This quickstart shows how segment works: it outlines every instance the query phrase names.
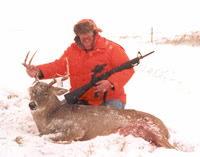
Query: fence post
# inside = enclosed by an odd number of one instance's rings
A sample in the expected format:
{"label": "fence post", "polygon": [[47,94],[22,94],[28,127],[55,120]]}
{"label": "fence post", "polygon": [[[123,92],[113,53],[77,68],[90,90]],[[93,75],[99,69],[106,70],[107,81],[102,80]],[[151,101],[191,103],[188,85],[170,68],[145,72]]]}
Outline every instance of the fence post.
{"label": "fence post", "polygon": [[153,43],[153,27],[151,27],[151,43]]}

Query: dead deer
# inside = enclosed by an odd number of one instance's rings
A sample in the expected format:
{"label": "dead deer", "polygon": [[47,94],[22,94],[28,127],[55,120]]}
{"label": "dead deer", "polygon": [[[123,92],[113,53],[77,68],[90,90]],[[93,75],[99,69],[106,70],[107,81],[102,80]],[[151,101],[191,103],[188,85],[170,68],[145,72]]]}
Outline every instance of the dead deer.
{"label": "dead deer", "polygon": [[168,131],[166,127],[161,120],[150,114],[143,112],[134,110],[126,109],[115,109],[107,107],[99,106],[76,105],[64,104],[63,105],[56,95],[64,94],[68,90],[52,86],[52,84],[56,82],[54,81],[49,84],[42,82],[37,81],[33,86],[29,88],[30,100],[29,106],[34,120],[41,135],[53,134],[52,140],[57,141],[89,140],[94,138],[97,136],[103,136],[118,132],[122,135],[126,136],[131,134],[136,137],[140,137],[158,146],[162,146],[168,148],[174,148],[168,141],[169,135]]}
{"label": "dead deer", "polygon": [[29,105],[34,120],[41,135],[51,135],[51,139],[55,141],[67,141],[69,142],[78,140],[83,141],[92,139],[98,136],[105,136],[114,133],[118,133],[125,136],[129,135],[133,135],[135,137],[140,137],[158,146],[169,148],[175,148],[168,141],[169,135],[168,131],[166,127],[160,119],[150,114],[144,112],[138,111],[131,109],[116,109],[107,107],[99,106],[78,105],[76,104],[71,105],[69,104],[64,104],[56,97],[63,94],[68,91],[62,88],[54,87],[53,85],[56,81],[54,80],[48,84],[44,82],[36,81],[33,86],[29,88],[30,101]]}

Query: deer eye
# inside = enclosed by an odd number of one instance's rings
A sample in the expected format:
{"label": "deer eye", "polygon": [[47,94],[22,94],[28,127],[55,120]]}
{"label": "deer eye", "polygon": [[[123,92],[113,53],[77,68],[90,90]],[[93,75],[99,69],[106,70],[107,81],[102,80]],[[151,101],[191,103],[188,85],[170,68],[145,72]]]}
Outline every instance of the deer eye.
{"label": "deer eye", "polygon": [[48,93],[43,93],[43,96],[48,96]]}

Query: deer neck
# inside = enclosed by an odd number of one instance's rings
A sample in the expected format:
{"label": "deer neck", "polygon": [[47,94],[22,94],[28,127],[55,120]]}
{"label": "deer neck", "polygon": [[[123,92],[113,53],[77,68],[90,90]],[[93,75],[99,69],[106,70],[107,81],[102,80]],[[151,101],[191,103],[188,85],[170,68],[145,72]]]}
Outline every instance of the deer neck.
{"label": "deer neck", "polygon": [[60,99],[59,101],[57,97],[53,97],[55,98],[49,100],[47,103],[49,105],[44,105],[46,106],[45,111],[45,115],[43,116],[49,117],[52,113],[56,111],[58,107],[59,108],[61,105]]}
{"label": "deer neck", "polygon": [[38,109],[40,110],[34,111],[32,113],[33,117],[35,121],[39,131],[41,134],[45,134],[48,129],[49,128],[45,128],[49,125],[48,124],[51,120],[51,114],[55,112],[60,105],[61,107],[61,103],[57,98],[53,100],[50,100],[47,102],[46,103],[45,107]]}

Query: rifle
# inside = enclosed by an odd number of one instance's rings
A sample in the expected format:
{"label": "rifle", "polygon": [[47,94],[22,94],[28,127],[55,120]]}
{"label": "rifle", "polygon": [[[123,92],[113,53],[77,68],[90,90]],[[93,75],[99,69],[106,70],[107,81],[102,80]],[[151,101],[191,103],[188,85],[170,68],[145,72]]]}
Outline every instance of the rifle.
{"label": "rifle", "polygon": [[68,93],[64,95],[65,98],[68,104],[75,104],[80,97],[92,87],[95,86],[96,83],[101,80],[105,80],[110,76],[115,73],[121,71],[125,69],[129,69],[135,67],[133,66],[137,66],[140,62],[140,59],[142,59],[147,56],[155,52],[153,51],[143,56],[142,55],[140,52],[138,52],[137,57],[123,64],[118,66],[103,74],[97,77],[96,78],[96,74],[101,72],[103,71],[106,64],[100,65],[98,65],[91,71],[95,73],[93,74],[90,82]]}

